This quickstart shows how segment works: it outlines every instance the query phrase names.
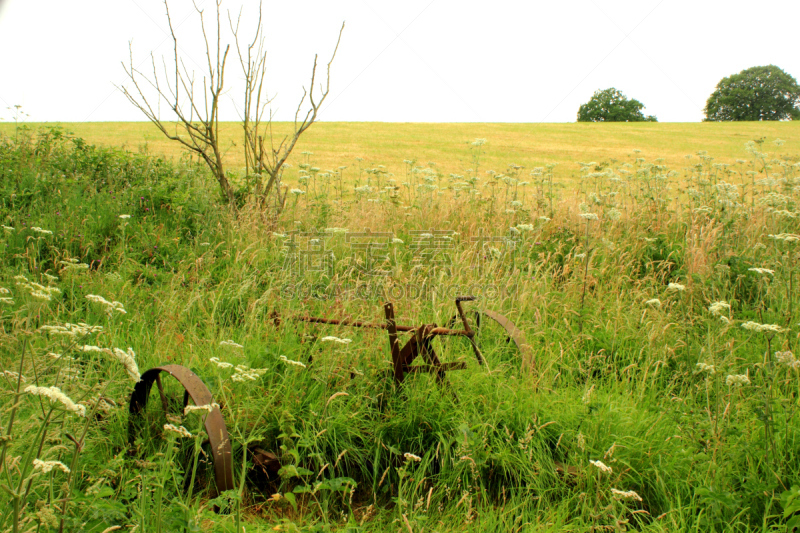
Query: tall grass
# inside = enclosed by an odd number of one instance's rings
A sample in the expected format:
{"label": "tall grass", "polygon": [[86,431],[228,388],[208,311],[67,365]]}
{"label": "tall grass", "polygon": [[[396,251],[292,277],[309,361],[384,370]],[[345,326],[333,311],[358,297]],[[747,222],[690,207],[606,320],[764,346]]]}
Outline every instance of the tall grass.
{"label": "tall grass", "polygon": [[[634,154],[626,161],[592,161],[573,166],[574,180],[560,178],[549,168],[496,167],[465,144],[463,158],[473,169],[406,160],[402,178],[373,163],[345,161],[333,172],[315,164],[313,153],[283,179],[299,192],[278,221],[252,207],[231,217],[198,167],[91,145],[58,129],[23,131],[21,137],[0,142],[1,287],[0,348],[2,530],[110,531],[115,526],[151,531],[207,530],[478,531],[647,530],[753,531],[784,530],[800,507],[798,441],[797,285],[800,181],[796,157],[770,141],[741,146],[741,162],[719,163],[702,150],[675,167]],[[479,305],[505,313],[523,329],[534,354],[534,370],[523,371],[519,354],[491,324],[483,324],[479,340],[488,365],[478,366],[464,338],[434,341],[442,360],[467,362],[466,370],[448,372],[446,387],[427,376],[413,376],[400,388],[388,378],[390,357],[384,332],[307,324],[289,319],[299,314],[381,321],[383,302],[392,295],[400,324],[447,323],[456,291],[481,295]],[[127,355],[135,354],[136,372],[165,363],[185,364],[204,380],[221,406],[232,438],[236,490],[216,493],[200,414],[159,413],[155,392],[150,424],[129,447],[127,403],[136,374]],[[280,457],[279,474],[253,466],[254,445]],[[71,402],[38,394],[30,386],[58,387]],[[165,393],[179,402],[183,392],[165,378]],[[190,438],[164,428],[164,422],[184,427]],[[359,237],[365,227],[383,237]],[[327,336],[351,339],[349,343],[322,340]],[[36,461],[61,461],[49,470]]]}

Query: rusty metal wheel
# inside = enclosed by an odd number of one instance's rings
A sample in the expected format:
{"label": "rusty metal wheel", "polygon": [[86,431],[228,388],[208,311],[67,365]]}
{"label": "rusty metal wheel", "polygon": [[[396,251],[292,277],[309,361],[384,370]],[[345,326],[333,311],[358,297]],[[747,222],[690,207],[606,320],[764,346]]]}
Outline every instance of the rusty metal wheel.
{"label": "rusty metal wheel", "polygon": [[[157,450],[163,436],[164,424],[174,424],[179,421],[185,407],[191,403],[198,406],[214,404],[214,400],[209,390],[199,377],[187,368],[179,365],[165,365],[147,370],[135,386],[130,400],[128,436],[131,449],[135,454],[137,438],[143,447],[152,447]],[[217,406],[205,417],[205,428],[207,435],[207,454],[213,463],[216,486],[219,492],[234,489],[231,443],[221,411]]]}
{"label": "rusty metal wheel", "polygon": [[[466,315],[472,329],[476,332],[476,343],[482,354],[490,362],[490,367],[497,363],[507,362],[513,365],[520,364],[523,371],[529,371],[534,369],[534,362],[532,352],[523,332],[510,320],[500,313],[485,309],[465,311]],[[459,323],[460,317],[454,314],[448,322],[447,327],[456,327]]]}

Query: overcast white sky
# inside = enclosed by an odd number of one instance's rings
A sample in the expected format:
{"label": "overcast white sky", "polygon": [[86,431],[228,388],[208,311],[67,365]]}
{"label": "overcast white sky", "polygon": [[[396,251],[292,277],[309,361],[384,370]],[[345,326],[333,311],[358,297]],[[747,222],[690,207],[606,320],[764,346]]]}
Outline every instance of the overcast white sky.
{"label": "overcast white sky", "polygon": [[[727,1],[715,0],[569,0],[559,1],[376,0],[264,1],[269,67],[268,82],[279,120],[292,115],[303,84],[307,85],[314,52],[326,63],[343,20],[347,23],[332,73],[330,94],[320,119],[328,121],[454,122],[570,122],[595,90],[615,87],[646,104],[645,112],[669,122],[700,121],[705,101],[721,78],[752,66],[774,64],[800,78],[797,29],[800,7],[798,0]],[[27,121],[127,121],[144,119],[113,86],[127,82],[119,61],[128,59],[128,42],[133,42],[134,63],[147,71],[150,51],[159,59],[173,53],[162,0],[0,0],[0,119],[13,119],[6,107],[21,104]],[[190,0],[171,0],[170,7],[187,65],[202,76],[205,57],[198,36],[198,21]],[[226,71],[227,96],[222,119],[237,120],[234,102],[240,102],[240,67],[232,55]],[[244,1],[245,26],[252,27],[255,1]],[[243,0],[225,0],[223,7],[238,12]],[[211,15],[215,0],[196,0]]]}

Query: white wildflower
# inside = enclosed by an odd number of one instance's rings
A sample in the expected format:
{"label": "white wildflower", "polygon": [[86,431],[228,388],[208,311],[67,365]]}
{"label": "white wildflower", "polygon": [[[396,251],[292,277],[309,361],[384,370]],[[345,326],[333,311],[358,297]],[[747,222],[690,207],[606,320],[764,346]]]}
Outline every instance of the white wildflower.
{"label": "white wildflower", "polygon": [[750,268],[747,270],[755,272],[759,274],[767,274],[774,275],[774,270],[763,268]]}
{"label": "white wildflower", "polygon": [[65,261],[60,261],[59,264],[64,265],[64,270],[89,270],[89,265],[85,263],[77,262],[79,261],[75,259]]}
{"label": "white wildflower", "polygon": [[645,302],[645,305],[659,308],[662,306],[662,302],[658,299],[656,298],[652,298],[654,299],[650,299]]}
{"label": "white wildflower", "polygon": [[57,468],[61,470],[65,473],[70,473],[70,469],[65,465],[59,461],[43,461],[37,458],[33,460],[34,471],[41,471],[44,473],[49,473],[53,468]]}
{"label": "white wildflower", "polygon": [[13,299],[8,297],[0,297],[0,304],[10,305],[14,305],[14,303],[15,303]]}
{"label": "white wildflower", "polygon": [[548,222],[552,220],[548,217],[544,216],[541,216],[537,219],[543,222]]}
{"label": "white wildflower", "polygon": [[163,428],[166,432],[175,434],[183,438],[191,438],[192,434],[183,426],[176,426],[172,424],[164,424]]}
{"label": "white wildflower", "polygon": [[533,231],[534,227],[532,224],[517,224],[516,228],[521,231]]}
{"label": "white wildflower", "polygon": [[642,501],[642,498],[634,491],[622,491],[612,488],[611,487],[611,491],[614,498],[619,499],[631,499],[637,501]]}
{"label": "white wildflower", "polygon": [[51,298],[50,294],[40,291],[34,290],[30,292],[30,294],[33,298],[44,301],[51,301],[52,298]]}
{"label": "white wildflower", "polygon": [[218,409],[220,406],[216,402],[211,404],[203,405],[199,406],[193,405],[187,405],[184,410],[184,416],[194,412],[201,413],[210,414],[214,409]]}
{"label": "white wildflower", "polygon": [[241,345],[237,343],[232,340],[225,340],[220,342],[219,346],[225,346],[237,349],[244,349],[243,345]]}
{"label": "white wildflower", "polygon": [[795,242],[800,241],[800,235],[794,234],[782,233],[780,234],[771,234],[767,236],[770,238],[776,240],[781,240],[787,242]]}
{"label": "white wildflower", "polygon": [[681,284],[670,282],[668,285],[667,290],[673,292],[680,292],[685,290],[685,286]]}
{"label": "white wildflower", "polygon": [[592,220],[596,221],[600,219],[599,218],[597,214],[593,213],[581,213],[579,216],[584,219],[588,221],[588,220]]}
{"label": "white wildflower", "polygon": [[305,194],[305,191],[300,189],[292,188],[289,192],[294,195],[297,196]]}
{"label": "white wildflower", "polygon": [[301,362],[288,359],[285,355],[281,355],[280,360],[287,364],[294,366],[305,368],[307,368],[305,364]]}
{"label": "white wildflower", "polygon": [[97,295],[90,294],[86,295],[86,299],[94,303],[102,305],[105,309],[106,313],[110,316],[116,311],[122,314],[127,314],[123,304],[117,301],[110,302],[101,296]]}
{"label": "white wildflower", "polygon": [[135,360],[136,355],[130,346],[126,351],[116,348],[113,349],[113,355],[124,367],[129,376],[134,382],[138,382],[141,378],[137,364]]}
{"label": "white wildflower", "polygon": [[700,373],[704,372],[708,372],[710,374],[715,374],[715,366],[713,365],[709,365],[705,363],[700,362],[696,364],[697,371]]}
{"label": "white wildflower", "polygon": [[240,365],[235,366],[235,373],[231,377],[232,380],[236,382],[251,381],[255,381],[266,372],[267,369],[252,369],[245,365]]}
{"label": "white wildflower", "polygon": [[405,453],[404,454],[404,458],[409,461],[420,462],[422,458],[414,454],[407,452]]}
{"label": "white wildflower", "polygon": [[741,386],[745,385],[750,384],[749,376],[745,375],[728,375],[726,378],[726,385],[730,387],[733,386]]}
{"label": "white wildflower", "polygon": [[13,229],[15,228],[3,225],[2,226],[2,227],[5,231],[12,232],[15,230]]}
{"label": "white wildflower", "polygon": [[26,382],[27,381],[25,377],[20,375],[16,372],[8,370],[2,372],[6,377],[14,381],[18,380],[22,382]]}
{"label": "white wildflower", "polygon": [[606,465],[601,461],[590,460],[589,462],[596,467],[602,472],[605,473],[609,473],[609,474],[613,472],[612,468]]}
{"label": "white wildflower", "polygon": [[32,227],[31,230],[37,233],[39,233],[45,235],[52,235],[53,233],[52,231],[43,229],[44,228],[36,227]]}
{"label": "white wildflower", "polygon": [[392,239],[392,243],[395,244],[404,244],[404,241],[401,239],[396,237]]}
{"label": "white wildflower", "polygon": [[763,333],[781,333],[785,331],[782,327],[774,324],[760,324],[753,321],[749,321],[742,324],[742,328],[747,330],[752,331]]}
{"label": "white wildflower", "polygon": [[82,405],[76,404],[57,387],[39,387],[31,385],[25,388],[24,392],[34,395],[46,397],[53,401],[57,401],[63,404],[67,410],[74,412],[80,416],[84,417],[86,408]]}
{"label": "white wildflower", "polygon": [[325,336],[327,337],[323,337],[319,340],[322,342],[334,342],[343,344],[347,344],[353,341],[351,339],[343,338],[339,338],[332,336]]}
{"label": "white wildflower", "polygon": [[80,348],[81,351],[86,352],[93,352],[100,353],[108,355],[112,355],[113,352],[107,348],[102,348],[97,346],[91,345],[85,345]]}
{"label": "white wildflower", "polygon": [[66,323],[64,326],[56,325],[47,325],[39,327],[39,331],[54,335],[68,336],[74,338],[90,335],[96,333],[103,332],[103,326],[91,326],[82,322],[77,324]]}
{"label": "white wildflower", "polygon": [[800,361],[797,360],[794,355],[791,351],[780,352],[775,352],[775,356],[778,363],[784,365],[788,366],[792,368],[800,368]]}
{"label": "white wildflower", "polygon": [[731,305],[723,301],[718,301],[711,304],[708,309],[711,314],[715,316],[719,316],[721,312],[726,311],[730,311]]}
{"label": "white wildflower", "polygon": [[233,368],[234,366],[233,364],[225,362],[220,361],[219,358],[215,357],[211,357],[209,360],[217,365],[217,367],[224,369]]}
{"label": "white wildflower", "polygon": [[130,219],[131,217],[131,215],[127,214],[122,214],[121,216],[120,214],[118,218],[123,219]]}

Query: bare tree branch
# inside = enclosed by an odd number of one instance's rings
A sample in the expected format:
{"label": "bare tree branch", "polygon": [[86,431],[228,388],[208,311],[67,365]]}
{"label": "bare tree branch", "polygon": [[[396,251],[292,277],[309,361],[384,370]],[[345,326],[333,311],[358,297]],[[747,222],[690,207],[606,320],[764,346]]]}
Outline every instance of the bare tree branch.
{"label": "bare tree branch", "polygon": [[[152,76],[147,76],[134,66],[132,47],[129,43],[129,61],[122,66],[134,90],[118,87],[130,102],[138,109],[169,139],[181,144],[185,149],[199,157],[209,168],[229,204],[235,207],[235,193],[225,173],[223,152],[220,148],[219,107],[223,91],[225,70],[230,44],[222,50],[221,0],[215,0],[216,36],[209,35],[205,22],[205,11],[193,0],[192,4],[198,17],[205,47],[206,69],[202,81],[202,95],[198,94],[194,70],[190,71],[180,54],[178,40],[167,0],[163,0],[172,43],[172,64],[162,57],[162,74],[157,67],[155,57],[151,54]],[[320,84],[315,95],[318,57],[314,58],[309,89],[304,89],[294,117],[293,133],[284,136],[275,147],[272,111],[265,120],[271,99],[266,91],[265,81],[267,65],[263,24],[263,7],[260,2],[254,38],[244,46],[240,40],[241,9],[235,23],[229,12],[228,19],[245,81],[242,117],[246,174],[256,178],[255,193],[263,207],[272,190],[276,190],[276,205],[279,211],[285,202],[286,194],[281,195],[281,177],[284,166],[299,138],[317,119],[319,110],[329,93],[331,65],[337,53],[344,28],[343,23],[327,68],[325,85]],[[160,112],[162,100],[168,106],[175,120],[163,121]],[[146,91],[155,94],[148,98]],[[266,175],[266,184],[261,178]]]}

